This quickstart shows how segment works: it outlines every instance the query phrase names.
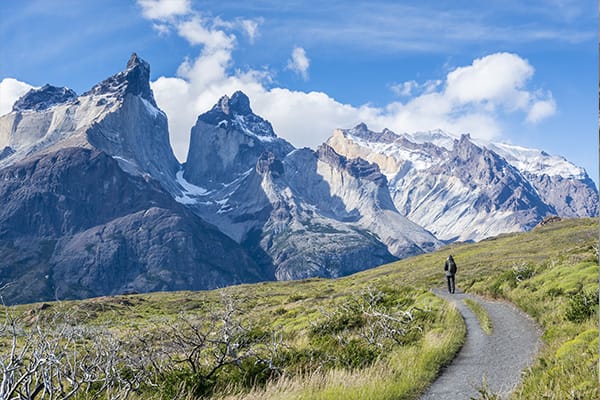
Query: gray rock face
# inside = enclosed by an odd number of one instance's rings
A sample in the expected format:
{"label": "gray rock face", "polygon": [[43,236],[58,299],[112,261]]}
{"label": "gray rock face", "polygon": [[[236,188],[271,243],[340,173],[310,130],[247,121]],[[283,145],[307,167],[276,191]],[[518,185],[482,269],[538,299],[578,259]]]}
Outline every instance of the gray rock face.
{"label": "gray rock face", "polygon": [[3,294],[4,300],[11,303],[115,294],[131,291],[142,292],[161,290],[207,289],[243,282],[274,279],[273,271],[260,269],[242,247],[173,199],[183,191],[174,176],[181,168],[170,148],[166,115],[157,108],[149,83],[149,65],[134,54],[123,71],[107,79],[79,97],[68,91],[50,87],[29,93],[17,102],[14,111],[0,118],[0,180],[0,256],[0,283],[12,283]]}
{"label": "gray rock face", "polygon": [[199,117],[191,132],[190,149],[184,168],[184,178],[191,183],[209,188],[214,188],[224,183],[232,182],[241,174],[246,172],[255,167],[256,161],[264,151],[272,152],[277,158],[283,159],[294,147],[283,139],[276,137],[269,122],[252,113],[247,96],[241,92],[235,92],[230,98],[224,95],[211,110]]}
{"label": "gray rock face", "polygon": [[166,115],[157,108],[149,83],[149,65],[133,54],[125,69],[95,86],[89,91],[76,98],[72,91],[67,91],[65,96],[59,95],[65,90],[46,86],[38,91],[31,91],[18,100],[12,113],[0,117],[0,148],[9,146],[13,151],[9,156],[0,159],[0,168],[26,157],[42,152],[51,152],[68,147],[97,148],[116,158],[123,169],[130,173],[141,176],[147,174],[157,179],[168,191],[176,191],[178,187],[173,183],[175,174],[179,169],[179,164],[172,151],[169,141],[168,127]]}
{"label": "gray rock face", "polygon": [[13,303],[117,294],[130,291],[143,292],[162,290],[193,290],[213,288],[236,283],[273,279],[272,275],[261,270],[238,244],[176,202],[157,182],[126,174],[113,158],[100,151],[78,148],[67,148],[17,163],[0,171],[0,251],[3,256],[0,260],[0,282],[12,284],[3,293],[4,300]]}
{"label": "gray rock face", "polygon": [[41,111],[49,108],[55,105],[75,100],[77,98],[77,94],[73,90],[63,87],[57,87],[47,84],[39,89],[32,89],[14,103],[12,111],[24,111],[28,110],[37,111]]}
{"label": "gray rock face", "polygon": [[150,67],[147,62],[138,57],[136,53],[133,53],[127,63],[125,70],[110,77],[96,85],[89,91],[83,94],[83,96],[99,96],[108,95],[122,99],[128,94],[142,98],[149,102],[153,107],[157,107],[149,82],[150,74]]}
{"label": "gray rock face", "polygon": [[181,200],[191,207],[201,216],[247,248],[265,268],[273,270],[277,279],[298,279],[312,276],[333,277],[344,275],[410,255],[428,251],[440,245],[439,241],[428,232],[400,215],[394,206],[387,187],[387,182],[377,166],[360,159],[349,159],[338,154],[329,146],[324,145],[316,152],[309,149],[294,149],[289,143],[275,137],[269,124],[253,114],[246,96],[238,92],[230,98],[224,97],[208,112],[200,116],[192,132],[192,140],[183,178],[191,185],[189,193],[198,193]]}
{"label": "gray rock face", "polygon": [[[378,133],[370,131],[362,124],[352,129],[336,131],[328,141],[329,145],[341,154],[350,157],[361,157],[378,164],[388,179],[393,202],[402,215],[423,226],[442,240],[479,240],[501,233],[531,229],[546,216],[555,214],[572,217],[594,216],[597,212],[598,202],[597,190],[585,173],[583,179],[571,177],[574,173],[581,175],[581,171],[562,158],[550,156],[540,151],[505,145],[492,145],[488,147],[476,143],[467,135],[455,138],[440,131],[398,135],[388,130]],[[550,176],[542,171],[568,171],[570,177]]]}
{"label": "gray rock face", "polygon": [[524,174],[536,189],[544,202],[553,207],[557,215],[569,218],[598,215],[598,193],[594,183],[590,178],[586,176],[582,178],[567,178],[560,176],[538,175],[528,174]]}
{"label": "gray rock face", "polygon": [[9,146],[7,146],[1,151],[0,152],[0,160],[1,160],[10,156],[16,152]]}

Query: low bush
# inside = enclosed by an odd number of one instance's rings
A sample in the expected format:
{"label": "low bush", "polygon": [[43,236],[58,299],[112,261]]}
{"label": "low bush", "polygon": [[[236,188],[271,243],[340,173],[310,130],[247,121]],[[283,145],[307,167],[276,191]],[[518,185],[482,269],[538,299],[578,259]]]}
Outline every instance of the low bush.
{"label": "low bush", "polygon": [[565,314],[565,319],[572,322],[582,322],[593,316],[598,316],[598,307],[599,297],[597,291],[581,291],[570,297],[568,305]]}

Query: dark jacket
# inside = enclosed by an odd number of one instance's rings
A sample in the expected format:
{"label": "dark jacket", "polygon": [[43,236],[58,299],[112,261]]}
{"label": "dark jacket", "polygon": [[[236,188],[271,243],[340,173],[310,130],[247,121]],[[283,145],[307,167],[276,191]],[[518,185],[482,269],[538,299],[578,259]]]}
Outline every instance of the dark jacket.
{"label": "dark jacket", "polygon": [[444,269],[446,272],[447,277],[448,276],[452,276],[456,274],[457,268],[456,264],[452,256],[449,256],[445,263]]}

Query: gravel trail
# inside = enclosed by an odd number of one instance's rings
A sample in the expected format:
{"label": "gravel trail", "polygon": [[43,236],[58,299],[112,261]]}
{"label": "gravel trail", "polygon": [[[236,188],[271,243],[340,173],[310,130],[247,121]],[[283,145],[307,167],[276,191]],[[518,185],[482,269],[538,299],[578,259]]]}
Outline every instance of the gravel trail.
{"label": "gravel trail", "polygon": [[[490,391],[506,399],[520,381],[523,370],[530,365],[542,344],[540,337],[542,332],[530,318],[511,304],[504,302],[492,301],[464,293],[457,288],[455,294],[449,294],[446,290],[434,289],[433,293],[455,304],[465,320],[467,331],[465,343],[451,364],[444,369],[441,374],[420,400],[447,399],[458,400],[478,397],[478,391],[485,379]],[[466,298],[470,298],[480,303],[487,311],[493,323],[492,335],[486,335],[481,328],[475,315],[462,301]]]}

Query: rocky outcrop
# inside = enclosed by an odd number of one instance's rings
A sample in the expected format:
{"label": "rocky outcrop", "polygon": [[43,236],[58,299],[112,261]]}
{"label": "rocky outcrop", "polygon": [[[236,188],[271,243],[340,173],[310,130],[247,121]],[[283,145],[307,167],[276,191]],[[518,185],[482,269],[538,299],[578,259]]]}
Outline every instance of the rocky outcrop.
{"label": "rocky outcrop", "polygon": [[0,171],[0,200],[3,205],[0,212],[0,283],[9,284],[2,295],[5,302],[14,303],[58,299],[80,298],[129,292],[143,292],[165,290],[195,290],[219,287],[236,283],[273,279],[272,275],[261,270],[238,244],[176,202],[157,182],[125,173],[113,158],[100,151],[80,148],[68,148],[16,163]]}
{"label": "rocky outcrop", "polygon": [[598,193],[595,189],[595,184],[587,175],[580,178],[572,178],[555,175],[551,176],[546,174],[540,175],[526,174],[524,174],[536,189],[544,202],[552,206],[558,215],[567,218],[598,215]]}
{"label": "rocky outcrop", "polygon": [[265,269],[272,269],[277,279],[298,279],[312,276],[331,277],[341,276],[435,248],[441,243],[430,233],[398,214],[389,193],[386,179],[377,166],[359,158],[351,159],[342,156],[325,144],[316,151],[309,149],[295,149],[285,141],[274,136],[271,126],[266,121],[252,113],[247,97],[238,91],[230,98],[225,96],[208,112],[200,116],[192,131],[192,140],[182,179],[190,185],[189,196],[180,199],[204,218],[243,245],[263,263]]}
{"label": "rocky outcrop", "polygon": [[149,65],[134,53],[128,62],[126,69],[96,85],[91,90],[76,98],[72,91],[47,86],[37,91],[31,91],[18,100],[12,113],[0,117],[0,148],[10,147],[14,152],[0,160],[0,168],[23,158],[42,152],[50,152],[69,147],[95,148],[103,151],[116,159],[125,171],[139,176],[150,175],[170,191],[178,191],[174,181],[175,174],[179,169],[179,163],[171,150],[166,116],[156,105],[149,83]]}
{"label": "rocky outcrop", "polygon": [[32,89],[14,103],[12,110],[13,112],[26,111],[41,111],[49,108],[55,105],[64,103],[75,100],[77,98],[77,94],[72,90],[65,87],[57,87],[47,84],[39,89]]}
{"label": "rocky outcrop", "polygon": [[191,183],[212,189],[224,183],[230,183],[242,174],[247,172],[255,166],[257,160],[265,150],[270,152],[280,159],[293,150],[293,146],[283,139],[276,137],[269,122],[254,114],[250,107],[248,97],[241,92],[236,92],[231,97],[223,96],[211,110],[199,116],[196,123],[191,132],[190,149],[184,168],[184,178]]}
{"label": "rocky outcrop", "polygon": [[242,247],[173,199],[184,191],[175,177],[181,168],[170,148],[166,115],[157,108],[149,83],[149,65],[133,54],[124,70],[100,83],[79,97],[67,90],[49,87],[30,92],[18,101],[12,113],[0,117],[0,148],[4,149],[0,158],[0,253],[0,283],[9,285],[2,294],[4,301],[11,303],[161,290],[206,289],[244,282],[274,279],[273,270],[261,270]]}
{"label": "rocky outcrop", "polygon": [[[439,238],[450,241],[457,240],[478,240],[501,233],[531,229],[546,216],[556,214],[568,217],[594,216],[597,212],[598,197],[595,186],[584,173],[583,179],[572,176],[564,177],[557,175],[551,177],[542,171],[575,171],[579,176],[582,172],[564,159],[550,156],[542,152],[505,145],[491,145],[487,147],[474,141],[467,135],[455,138],[441,131],[397,135],[388,130],[378,133],[370,131],[362,124],[352,129],[335,131],[327,143],[338,152],[348,157],[359,156],[378,164],[388,179],[393,202],[401,214],[429,230]],[[540,171],[531,168],[544,166]]]}

